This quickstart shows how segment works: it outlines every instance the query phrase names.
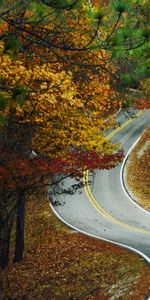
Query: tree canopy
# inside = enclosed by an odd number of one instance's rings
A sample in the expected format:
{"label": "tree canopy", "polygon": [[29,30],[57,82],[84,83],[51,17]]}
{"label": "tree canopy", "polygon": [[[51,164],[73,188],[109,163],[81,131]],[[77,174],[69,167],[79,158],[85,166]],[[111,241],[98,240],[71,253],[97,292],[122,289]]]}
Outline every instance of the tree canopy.
{"label": "tree canopy", "polygon": [[[122,152],[118,149],[118,145],[113,145],[105,138],[105,130],[110,129],[114,123],[113,115],[126,96],[133,98],[131,89],[141,94],[138,104],[140,108],[142,98],[144,106],[149,106],[147,85],[148,79],[148,57],[149,37],[147,27],[147,17],[146,9],[149,5],[147,1],[123,1],[97,1],[69,0],[9,1],[0,1],[0,61],[1,65],[0,74],[0,138],[1,142],[0,155],[1,166],[0,171],[2,197],[0,204],[0,211],[3,240],[2,253],[5,257],[3,266],[7,265],[9,233],[11,229],[12,220],[17,220],[15,261],[22,259],[22,254],[24,242],[23,227],[26,193],[45,183],[44,180],[54,175],[81,177],[84,170],[105,169],[110,169],[120,162],[122,158]],[[141,52],[144,59],[139,63]],[[33,149],[37,153],[33,160]],[[146,66],[143,64],[146,59]]]}

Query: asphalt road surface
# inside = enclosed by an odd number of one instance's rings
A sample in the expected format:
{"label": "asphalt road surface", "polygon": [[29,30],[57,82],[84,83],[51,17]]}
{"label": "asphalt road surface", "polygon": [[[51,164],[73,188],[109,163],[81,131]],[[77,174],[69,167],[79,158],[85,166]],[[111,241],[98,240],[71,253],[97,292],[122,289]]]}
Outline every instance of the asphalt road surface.
{"label": "asphalt road surface", "polygon": [[[62,204],[53,206],[54,213],[66,224],[76,230],[89,235],[117,244],[121,245],[135,251],[146,259],[150,264],[150,214],[142,209],[124,193],[120,180],[120,174],[121,166],[118,166],[112,170],[107,171],[96,171],[94,177],[90,174],[85,174],[83,180],[86,181],[91,180],[91,184],[78,191],[73,195],[61,195],[58,200]],[[145,128],[149,126],[150,122],[150,111],[148,110],[132,120],[127,112],[120,112],[118,119],[119,124],[127,123],[121,127],[118,127],[117,132],[109,133],[114,143],[119,142],[125,153],[126,154],[137,139],[142,133]],[[68,179],[63,182],[63,185],[70,186],[68,185],[77,183],[72,179]]]}

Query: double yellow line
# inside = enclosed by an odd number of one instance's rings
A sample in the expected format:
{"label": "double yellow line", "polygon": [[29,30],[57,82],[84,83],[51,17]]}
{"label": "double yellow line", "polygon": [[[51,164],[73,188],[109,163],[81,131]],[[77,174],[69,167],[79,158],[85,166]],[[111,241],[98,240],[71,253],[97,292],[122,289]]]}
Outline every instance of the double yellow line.
{"label": "double yellow line", "polygon": [[[88,171],[84,171],[83,176],[84,189],[90,202],[101,215],[113,223],[128,229],[133,231],[142,233],[146,234],[150,234],[150,231],[140,228],[135,227],[131,225],[125,223],[117,219],[112,216],[100,206],[92,193],[90,187],[88,183],[88,177],[89,171],[87,170]],[[130,124],[134,119],[129,119],[128,121],[123,124],[118,128],[117,128],[113,131],[107,136],[107,139],[109,139],[119,131],[123,128]],[[144,111],[140,111],[140,112],[136,114],[136,117],[140,116],[143,112]]]}
{"label": "double yellow line", "polygon": [[132,118],[127,121],[120,126],[118,127],[110,133],[107,137],[107,139],[109,139],[122,129],[128,125],[132,122],[133,122],[134,119],[140,116],[143,112],[144,111],[140,111],[133,117],[135,118]]}

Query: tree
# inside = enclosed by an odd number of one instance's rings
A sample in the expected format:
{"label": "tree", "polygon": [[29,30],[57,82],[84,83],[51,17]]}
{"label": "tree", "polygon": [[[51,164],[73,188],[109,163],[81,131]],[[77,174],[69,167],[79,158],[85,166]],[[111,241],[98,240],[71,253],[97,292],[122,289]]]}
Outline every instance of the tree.
{"label": "tree", "polygon": [[[122,157],[122,153],[116,151],[116,145],[111,145],[104,136],[104,129],[109,128],[113,121],[105,122],[107,116],[110,112],[110,103],[114,100],[114,107],[118,105],[115,93],[110,87],[110,77],[105,70],[99,78],[97,72],[93,78],[89,71],[89,78],[74,82],[73,77],[70,71],[62,71],[58,64],[53,69],[50,63],[39,64],[38,62],[30,65],[24,56],[18,54],[19,60],[13,59],[3,50],[1,57],[1,116],[6,117],[6,123],[4,123],[1,137],[2,139],[1,158],[2,168],[1,170],[2,186],[8,186],[2,201],[2,213],[7,205],[8,212],[4,217],[3,224],[6,220],[10,221],[9,214],[12,218],[17,211],[17,226],[15,261],[21,260],[22,256],[24,241],[23,235],[24,229],[24,218],[25,194],[31,189],[43,184],[42,180],[51,174],[61,174],[81,177],[84,169],[107,168],[112,168]],[[36,150],[38,156],[33,161],[31,157],[32,149]],[[5,229],[6,247],[10,247],[8,241],[9,235]],[[8,255],[5,259],[4,265],[7,263]],[[92,80],[91,85],[88,84]],[[7,222],[9,229],[11,228]]]}
{"label": "tree", "polygon": [[[120,5],[117,0],[114,7],[111,3],[106,3],[105,8],[106,14],[97,8],[97,2],[73,1],[56,1],[8,1],[3,3],[0,15],[1,21],[1,68],[0,72],[1,78],[1,92],[0,96],[2,140],[1,158],[2,166],[1,172],[2,188],[7,183],[7,191],[2,199],[1,212],[8,206],[5,219],[10,221],[9,214],[13,217],[17,207],[17,241],[15,260],[22,260],[23,240],[23,225],[25,196],[26,192],[40,184],[42,179],[52,174],[60,174],[76,176],[80,177],[83,170],[88,168],[92,170],[96,168],[110,168],[120,161],[122,153],[116,151],[117,145],[111,145],[104,135],[104,130],[112,125],[112,120],[106,121],[108,115],[112,113],[112,107],[117,108],[120,98],[116,92],[117,78],[115,64],[116,52],[132,49],[134,44],[140,46],[136,39],[127,36],[114,42],[122,26],[127,24],[130,9],[124,3]],[[38,157],[33,160],[31,158],[32,148],[36,151]],[[9,235],[5,229],[5,235],[8,249]],[[106,15],[111,11],[110,18]],[[110,58],[113,53],[113,60]]]}
{"label": "tree", "polygon": [[118,70],[118,87],[121,91],[126,104],[128,101],[128,105],[133,105],[139,108],[149,108],[146,85],[141,82],[147,82],[150,74],[149,65],[149,58],[150,38],[148,25],[149,23],[149,18],[148,13],[150,6],[149,1],[129,1],[130,5],[126,0],[127,13],[124,14],[123,23],[121,19],[120,27],[117,31],[116,30],[111,38],[111,43],[113,44],[112,51],[112,57],[117,63],[119,67]]}
{"label": "tree", "polygon": [[[13,48],[13,55],[21,51],[30,59],[37,59],[42,61],[48,61],[54,64],[57,62],[61,63],[63,69],[71,69],[77,78],[81,70],[90,69],[97,69],[98,72],[105,68],[109,74],[109,69],[107,63],[108,61],[117,66],[117,73],[113,74],[116,80],[112,82],[116,85],[124,100],[129,95],[131,104],[135,98],[130,89],[140,89],[140,80],[146,79],[149,75],[149,38],[148,21],[149,1],[123,1],[96,1],[98,0],[84,1],[77,0],[75,1],[62,0],[48,1],[41,0],[35,1],[19,1],[2,1],[0,17],[2,30],[1,35],[1,39],[5,41],[6,52],[12,52]],[[103,64],[99,64],[99,58],[93,62],[93,56],[96,49],[103,57]],[[105,57],[102,50],[107,50],[108,55]],[[141,101],[145,98],[144,92]]]}

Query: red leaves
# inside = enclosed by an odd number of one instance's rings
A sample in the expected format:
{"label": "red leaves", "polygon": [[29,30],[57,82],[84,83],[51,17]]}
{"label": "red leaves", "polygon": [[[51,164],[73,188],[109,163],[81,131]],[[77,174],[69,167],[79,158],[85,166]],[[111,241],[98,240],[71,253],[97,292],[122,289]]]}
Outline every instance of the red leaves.
{"label": "red leaves", "polygon": [[0,174],[1,182],[6,183],[10,186],[25,187],[23,188],[30,186],[38,184],[40,180],[43,176],[48,177],[52,174],[60,174],[77,176],[82,177],[83,171],[87,169],[91,170],[98,169],[110,169],[116,166],[123,158],[123,154],[120,150],[116,153],[109,155],[98,155],[95,150],[91,151],[88,151],[76,149],[67,154],[66,158],[58,157],[53,159],[45,158],[21,159],[15,155],[11,155],[5,159],[1,160],[3,165],[0,168]]}
{"label": "red leaves", "polygon": [[98,169],[109,169],[114,168],[117,163],[121,162],[121,161],[123,157],[123,153],[120,151],[117,152],[117,153],[109,155],[99,155],[95,150],[89,151],[84,151],[76,150],[68,156],[68,159],[72,161],[73,163],[74,164],[80,166],[81,169],[87,169],[91,170]]}
{"label": "red leaves", "polygon": [[136,108],[140,110],[147,109],[149,109],[150,107],[150,103],[149,99],[145,99],[141,98],[139,100],[138,98],[135,104]]}
{"label": "red leaves", "polygon": [[0,168],[0,180],[4,180],[2,179],[7,178],[8,174],[7,170],[3,167],[1,165]]}
{"label": "red leaves", "polygon": [[122,151],[117,151],[119,152],[109,155],[98,155],[98,154],[95,150],[91,151],[87,151],[75,149],[66,156],[68,157],[64,158],[59,157],[49,160],[45,161],[39,159],[34,161],[34,165],[38,165],[39,171],[43,171],[52,173],[69,174],[73,174],[74,176],[79,175],[77,176],[82,176],[82,174],[83,170],[88,169],[92,171],[92,170],[97,169],[110,169],[116,166],[116,164],[117,164],[122,161],[123,155]]}

